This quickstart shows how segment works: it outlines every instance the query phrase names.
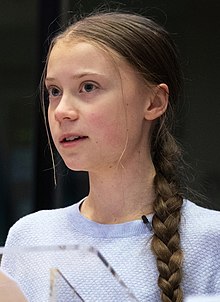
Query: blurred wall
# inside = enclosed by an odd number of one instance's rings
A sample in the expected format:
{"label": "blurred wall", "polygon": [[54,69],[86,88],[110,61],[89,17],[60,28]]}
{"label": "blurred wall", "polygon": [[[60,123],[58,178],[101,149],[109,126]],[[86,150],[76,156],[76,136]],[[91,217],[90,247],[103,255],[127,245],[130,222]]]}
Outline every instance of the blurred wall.
{"label": "blurred wall", "polygon": [[[1,140],[0,149],[0,246],[4,241],[9,227],[19,218],[38,209],[63,206],[77,201],[88,192],[88,181],[86,173],[76,173],[69,171],[61,162],[57,169],[58,184],[56,189],[53,182],[53,173],[42,116],[39,103],[38,86],[48,44],[47,37],[54,34],[72,13],[66,11],[80,13],[89,12],[103,3],[102,1],[42,0],[23,1],[9,0],[1,0],[0,8],[0,30],[2,39],[0,50],[1,103],[0,118],[0,136]],[[192,180],[192,186],[205,194],[208,200],[207,205],[220,210],[220,164],[219,160],[220,148],[220,139],[219,135],[220,123],[220,101],[218,84],[220,61],[220,23],[219,18],[220,4],[219,0],[183,0],[174,1],[164,0],[150,0],[120,1],[122,9],[131,8],[135,11],[153,17],[165,26],[173,35],[182,55],[182,65],[185,75],[185,92],[183,98],[182,110],[178,117],[179,123],[177,134],[186,151],[186,158],[191,164],[195,172],[195,176]]]}
{"label": "blurred wall", "polygon": [[32,199],[33,201],[33,167],[34,149],[35,107],[37,84],[36,86],[37,54],[37,44],[37,0],[27,1],[29,0],[16,1],[8,0],[1,0],[0,9],[0,34],[1,38],[0,57],[1,100],[0,121],[0,175],[1,179],[0,184],[0,224],[1,228],[0,237],[0,243],[2,244],[9,226],[20,217],[33,210]]}

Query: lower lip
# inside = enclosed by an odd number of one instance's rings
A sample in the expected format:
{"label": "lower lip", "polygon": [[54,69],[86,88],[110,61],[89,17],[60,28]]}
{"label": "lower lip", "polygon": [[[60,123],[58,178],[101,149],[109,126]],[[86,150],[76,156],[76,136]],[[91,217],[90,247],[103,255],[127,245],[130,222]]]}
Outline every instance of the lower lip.
{"label": "lower lip", "polygon": [[74,147],[85,141],[88,137],[83,137],[85,138],[76,139],[78,140],[69,141],[61,142],[60,145],[65,148],[72,147]]}

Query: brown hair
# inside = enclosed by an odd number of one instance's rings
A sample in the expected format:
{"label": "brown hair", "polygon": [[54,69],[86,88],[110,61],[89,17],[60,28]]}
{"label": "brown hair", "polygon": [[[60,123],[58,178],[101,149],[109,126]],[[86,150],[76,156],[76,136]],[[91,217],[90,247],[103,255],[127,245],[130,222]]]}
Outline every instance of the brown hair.
{"label": "brown hair", "polygon": [[176,48],[170,36],[165,29],[146,17],[134,14],[115,12],[102,13],[102,12],[83,18],[67,28],[64,32],[60,34],[52,41],[49,53],[58,39],[67,38],[80,39],[94,43],[104,48],[108,48],[114,50],[131,64],[135,70],[139,72],[148,83],[157,84],[164,83],[168,85],[169,89],[169,105],[165,114],[158,119],[153,131],[151,139],[151,152],[153,161],[156,171],[156,175],[154,181],[156,196],[154,203],[154,214],[152,223],[154,232],[152,240],[152,249],[157,259],[157,265],[159,273],[158,284],[161,290],[161,300],[164,302],[176,301],[180,302],[184,300],[180,285],[182,277],[181,269],[183,256],[181,251],[179,229],[183,199],[181,186],[179,180],[179,164],[182,158],[180,148],[171,133],[173,118],[173,111],[180,93],[181,75]]}

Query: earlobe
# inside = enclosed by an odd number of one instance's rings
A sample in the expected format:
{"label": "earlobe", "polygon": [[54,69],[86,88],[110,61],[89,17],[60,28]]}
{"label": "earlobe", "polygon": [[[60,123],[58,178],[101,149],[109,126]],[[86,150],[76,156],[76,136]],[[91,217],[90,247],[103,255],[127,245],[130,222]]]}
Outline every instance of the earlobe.
{"label": "earlobe", "polygon": [[166,110],[168,105],[169,99],[169,89],[167,85],[163,83],[158,85],[153,89],[153,90],[152,94],[146,105],[145,112],[145,119],[148,120],[154,120],[162,115]]}

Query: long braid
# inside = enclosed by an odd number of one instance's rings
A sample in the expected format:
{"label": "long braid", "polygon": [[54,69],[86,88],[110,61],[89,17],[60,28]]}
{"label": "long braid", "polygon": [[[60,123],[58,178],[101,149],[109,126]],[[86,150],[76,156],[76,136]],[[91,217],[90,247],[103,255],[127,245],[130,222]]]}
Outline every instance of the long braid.
{"label": "long braid", "polygon": [[179,227],[181,216],[181,208],[183,199],[180,186],[178,182],[180,169],[179,163],[181,163],[181,152],[174,138],[170,133],[169,123],[173,121],[173,117],[167,115],[172,114],[171,107],[175,106],[178,99],[181,86],[181,78],[182,76],[179,64],[177,49],[170,36],[163,28],[149,19],[138,15],[113,12],[114,13],[104,13],[93,15],[81,20],[74,25],[56,37],[52,42],[51,50],[56,41],[63,38],[74,39],[80,38],[96,44],[105,50],[108,49],[115,51],[131,64],[143,77],[146,82],[155,85],[163,83],[167,84],[169,91],[169,110],[159,119],[158,123],[154,128],[151,141],[151,152],[154,165],[156,169],[156,175],[154,181],[156,196],[154,203],[154,212],[153,222],[154,235],[152,241],[152,249],[156,256],[157,260],[157,265],[159,273],[158,284],[161,290],[161,298],[162,302],[183,302],[183,295],[180,285],[182,276],[181,267],[183,257],[180,244]]}
{"label": "long braid", "polygon": [[[181,268],[183,256],[181,249],[180,242],[179,227],[181,216],[181,208],[183,201],[180,186],[177,180],[177,165],[181,160],[181,152],[175,140],[167,128],[164,123],[163,123],[152,146],[153,159],[157,174],[156,175],[154,181],[156,196],[154,203],[154,212],[155,212],[152,223],[154,231],[154,235],[152,241],[152,249],[156,256],[157,260],[157,265],[159,273],[158,281],[158,285],[161,290],[161,300],[164,302],[183,302],[183,294],[180,285],[182,277],[182,272]],[[155,132],[159,131],[155,128]]]}

